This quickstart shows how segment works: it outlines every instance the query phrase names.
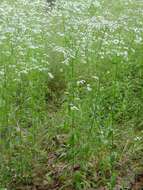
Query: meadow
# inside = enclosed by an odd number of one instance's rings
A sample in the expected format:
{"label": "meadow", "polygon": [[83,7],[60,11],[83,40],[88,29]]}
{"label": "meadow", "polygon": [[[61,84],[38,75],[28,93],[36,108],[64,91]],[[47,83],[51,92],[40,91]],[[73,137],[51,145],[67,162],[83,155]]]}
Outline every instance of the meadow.
{"label": "meadow", "polygon": [[57,0],[52,8],[43,0],[0,0],[0,7],[0,190],[126,190],[141,190],[143,186],[143,0]]}

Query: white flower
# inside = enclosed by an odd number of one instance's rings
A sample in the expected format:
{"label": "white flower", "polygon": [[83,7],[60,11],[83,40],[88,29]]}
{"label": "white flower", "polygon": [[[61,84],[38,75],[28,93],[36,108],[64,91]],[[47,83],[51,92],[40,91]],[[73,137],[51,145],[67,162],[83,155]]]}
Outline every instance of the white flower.
{"label": "white flower", "polygon": [[99,80],[99,77],[94,75],[95,76],[92,76],[93,79],[98,80]]}
{"label": "white flower", "polygon": [[48,72],[49,77],[52,79],[54,79],[54,77],[52,73]]}
{"label": "white flower", "polygon": [[70,109],[73,111],[79,111],[79,108],[71,103],[70,105]]}
{"label": "white flower", "polygon": [[77,85],[82,85],[86,83],[86,81],[84,80],[79,80],[81,81],[77,81]]}
{"label": "white flower", "polygon": [[139,44],[142,42],[142,37],[138,36],[136,36],[135,42]]}
{"label": "white flower", "polygon": [[113,42],[115,45],[119,44],[119,40],[118,39],[114,39]]}
{"label": "white flower", "polygon": [[141,139],[143,138],[138,136],[133,139],[136,141],[138,141],[143,140]]}
{"label": "white flower", "polygon": [[87,84],[87,89],[88,91],[92,91],[92,87],[91,89],[90,84]]}
{"label": "white flower", "polygon": [[60,72],[63,72],[63,68],[60,68]]}

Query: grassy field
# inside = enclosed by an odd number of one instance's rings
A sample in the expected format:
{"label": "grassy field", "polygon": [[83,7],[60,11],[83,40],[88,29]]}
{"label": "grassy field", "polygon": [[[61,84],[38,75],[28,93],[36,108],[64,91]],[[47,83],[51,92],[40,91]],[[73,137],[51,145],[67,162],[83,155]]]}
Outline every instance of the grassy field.
{"label": "grassy field", "polygon": [[143,4],[142,0],[59,0],[51,10],[43,0],[0,0],[0,7],[0,190],[126,190],[141,190],[143,186]]}

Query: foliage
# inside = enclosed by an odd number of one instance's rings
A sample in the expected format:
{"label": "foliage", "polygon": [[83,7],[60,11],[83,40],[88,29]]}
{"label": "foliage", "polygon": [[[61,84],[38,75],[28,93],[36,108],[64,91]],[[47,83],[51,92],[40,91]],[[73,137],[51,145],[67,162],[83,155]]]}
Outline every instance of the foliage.
{"label": "foliage", "polygon": [[141,0],[120,0],[116,1],[102,0],[59,0],[53,8],[48,8],[46,3],[39,0],[30,1],[26,0],[7,1],[0,2],[0,84],[0,148],[1,152],[0,163],[0,187],[15,189],[21,187],[25,188],[32,186],[50,189],[70,189],[85,190],[103,188],[107,189],[124,188],[133,188],[129,186],[138,174],[143,172],[142,166],[143,124],[142,118],[143,112],[143,64],[142,60],[143,40],[143,5]]}

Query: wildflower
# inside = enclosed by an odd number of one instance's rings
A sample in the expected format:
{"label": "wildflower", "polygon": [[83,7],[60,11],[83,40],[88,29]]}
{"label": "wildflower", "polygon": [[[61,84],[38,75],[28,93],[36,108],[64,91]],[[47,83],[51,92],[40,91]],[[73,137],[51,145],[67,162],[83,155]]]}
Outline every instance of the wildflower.
{"label": "wildflower", "polygon": [[99,80],[99,77],[94,75],[95,76],[92,76],[93,79],[98,80]]}
{"label": "wildflower", "polygon": [[113,40],[113,42],[115,45],[119,44],[119,40],[118,39],[114,39],[116,40]]}
{"label": "wildflower", "polygon": [[142,37],[138,36],[137,35],[135,41],[138,45],[139,44],[142,42]]}
{"label": "wildflower", "polygon": [[87,91],[92,91],[92,87],[91,89],[90,84],[87,84]]}
{"label": "wildflower", "polygon": [[138,136],[133,139],[136,141],[138,141],[143,140],[141,139],[143,138]]}
{"label": "wildflower", "polygon": [[1,70],[0,72],[0,76],[4,76],[5,72],[4,74],[4,70]]}
{"label": "wildflower", "polygon": [[28,70],[26,69],[24,70],[22,70],[18,73],[23,74],[28,74]]}
{"label": "wildflower", "polygon": [[86,83],[86,81],[84,80],[79,80],[81,81],[77,81],[77,85],[82,85]]}
{"label": "wildflower", "polygon": [[63,68],[60,68],[60,72],[63,72]]}
{"label": "wildflower", "polygon": [[79,111],[79,108],[71,103],[70,105],[70,109],[73,111]]}
{"label": "wildflower", "polygon": [[49,77],[52,79],[54,79],[54,77],[52,73],[48,72]]}

